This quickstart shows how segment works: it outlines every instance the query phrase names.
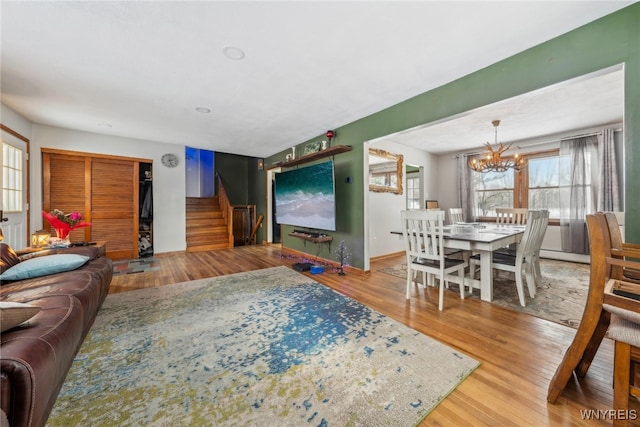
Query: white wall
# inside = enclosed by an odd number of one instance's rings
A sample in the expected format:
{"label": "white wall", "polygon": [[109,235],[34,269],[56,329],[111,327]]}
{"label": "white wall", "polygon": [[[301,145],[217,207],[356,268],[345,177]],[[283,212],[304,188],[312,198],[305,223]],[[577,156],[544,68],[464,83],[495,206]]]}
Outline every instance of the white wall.
{"label": "white wall", "polygon": [[[369,257],[375,257],[404,251],[404,242],[397,236],[389,233],[393,230],[401,230],[400,211],[406,210],[406,175],[403,170],[403,195],[388,193],[368,192]],[[402,145],[389,142],[372,144],[371,148],[382,149],[394,154],[402,154],[404,158],[403,167],[407,164],[423,167],[425,178],[423,192],[424,199],[438,199],[438,170],[437,157],[431,154]]]}
{"label": "white wall", "polygon": [[3,104],[0,104],[0,122],[9,128],[30,140],[32,139],[32,126],[31,122],[15,112],[15,111],[8,107]]}
{"label": "white wall", "polygon": [[[153,162],[154,246],[154,253],[186,250],[185,163],[185,146],[142,140],[97,134],[54,127],[34,124],[31,145],[31,230],[42,229],[42,216],[37,214],[42,211],[42,175],[41,148],[50,148],[92,153],[149,159]],[[166,153],[175,153],[181,160],[176,168],[163,167],[159,158]]]}

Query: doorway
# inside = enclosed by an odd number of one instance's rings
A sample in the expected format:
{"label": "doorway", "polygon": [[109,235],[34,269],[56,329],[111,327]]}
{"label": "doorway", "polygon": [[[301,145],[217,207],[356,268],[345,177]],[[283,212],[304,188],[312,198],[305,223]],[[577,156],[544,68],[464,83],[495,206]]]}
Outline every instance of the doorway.
{"label": "doorway", "polygon": [[28,194],[29,183],[28,162],[29,139],[2,125],[2,149],[0,153],[0,164],[2,164],[2,173],[0,177],[0,186],[2,190],[2,200],[0,200],[0,225],[3,231],[4,241],[14,248],[23,248],[28,246],[29,227]]}

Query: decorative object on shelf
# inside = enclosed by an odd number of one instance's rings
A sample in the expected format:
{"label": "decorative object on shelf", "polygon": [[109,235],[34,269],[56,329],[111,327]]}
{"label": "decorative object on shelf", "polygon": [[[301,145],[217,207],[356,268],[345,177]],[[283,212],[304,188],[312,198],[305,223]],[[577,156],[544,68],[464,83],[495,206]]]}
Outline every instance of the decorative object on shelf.
{"label": "decorative object on shelf", "polygon": [[82,216],[78,211],[67,214],[57,209],[55,209],[49,213],[50,212],[43,211],[42,213],[44,217],[56,231],[56,238],[51,237],[49,241],[50,245],[56,246],[69,244],[68,236],[70,232],[78,228],[90,226],[92,224],[82,220]]}
{"label": "decorative object on shelf", "polygon": [[291,156],[291,160],[294,160],[296,157],[296,148],[295,146],[291,148],[292,151]]}
{"label": "decorative object on shelf", "polygon": [[285,161],[288,162],[292,161],[293,159],[293,157],[291,153],[288,153],[285,158]]}
{"label": "decorative object on shelf", "polygon": [[334,252],[336,255],[337,259],[340,264],[338,274],[342,276],[346,275],[344,271],[344,266],[349,264],[346,264],[351,254],[347,252],[347,248],[344,240],[340,241],[338,249]]}
{"label": "decorative object on shelf", "polygon": [[320,141],[317,141],[306,144],[303,153],[303,155],[308,155],[319,151],[320,149]]}
{"label": "decorative object on shelf", "polygon": [[327,149],[328,145],[327,141],[326,140],[322,140],[324,141],[321,141],[321,145],[320,147],[321,151],[323,151]]}
{"label": "decorative object on shelf", "polygon": [[492,123],[495,129],[495,150],[489,142],[486,143],[487,151],[485,158],[479,159],[474,158],[468,161],[468,167],[474,171],[483,173],[490,172],[504,172],[509,169],[513,169],[518,172],[526,165],[525,160],[516,153],[513,158],[507,157],[502,157],[502,154],[510,148],[511,144],[505,146],[503,143],[498,143],[497,131],[501,120],[494,120]]}
{"label": "decorative object on shelf", "polygon": [[31,246],[35,248],[42,248],[47,246],[49,242],[50,236],[51,238],[50,233],[44,230],[39,230],[32,234],[31,239]]}
{"label": "decorative object on shelf", "polygon": [[179,164],[179,160],[178,156],[172,153],[167,153],[163,155],[162,154],[161,160],[162,164],[167,167],[171,168],[175,167]]}
{"label": "decorative object on shelf", "polygon": [[333,130],[330,130],[326,131],[325,135],[327,139],[327,146],[328,148],[331,144],[336,135],[336,132]]}

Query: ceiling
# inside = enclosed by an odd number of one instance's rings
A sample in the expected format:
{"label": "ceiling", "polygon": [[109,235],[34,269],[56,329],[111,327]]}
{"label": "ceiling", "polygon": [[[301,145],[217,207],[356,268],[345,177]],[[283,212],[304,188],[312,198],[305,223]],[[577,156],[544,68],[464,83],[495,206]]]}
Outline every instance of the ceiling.
{"label": "ceiling", "polygon": [[[34,123],[259,157],[266,157],[473,72],[627,6],[633,1],[566,1],[478,2],[452,1],[400,2],[268,2],[214,2],[108,1],[0,2],[1,34],[1,101]],[[503,119],[499,131],[502,141],[556,133],[568,125],[581,128],[586,119],[622,121],[621,80],[619,72],[522,97],[422,128],[418,134],[405,133],[393,136],[394,140],[438,153],[478,147],[493,137],[492,119]],[[620,93],[607,101],[612,106],[594,108],[587,91],[597,90],[602,82]]]}
{"label": "ceiling", "polygon": [[494,145],[495,135],[494,120],[500,120],[497,136],[499,142],[524,146],[556,141],[563,137],[581,134],[587,130],[608,125],[617,125],[623,123],[624,107],[624,70],[622,66],[617,66],[489,105],[459,115],[380,138],[373,142],[390,141],[434,153],[444,153],[476,149],[488,142]]}

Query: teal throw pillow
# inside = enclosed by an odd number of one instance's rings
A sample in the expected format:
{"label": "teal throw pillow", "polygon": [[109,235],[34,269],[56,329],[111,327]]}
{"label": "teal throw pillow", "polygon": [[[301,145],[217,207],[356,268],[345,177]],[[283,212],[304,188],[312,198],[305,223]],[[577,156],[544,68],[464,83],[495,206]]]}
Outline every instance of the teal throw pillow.
{"label": "teal throw pillow", "polygon": [[29,259],[21,262],[8,269],[0,275],[0,280],[12,281],[38,277],[42,276],[76,269],[86,263],[90,258],[86,256],[74,254],[55,254]]}

